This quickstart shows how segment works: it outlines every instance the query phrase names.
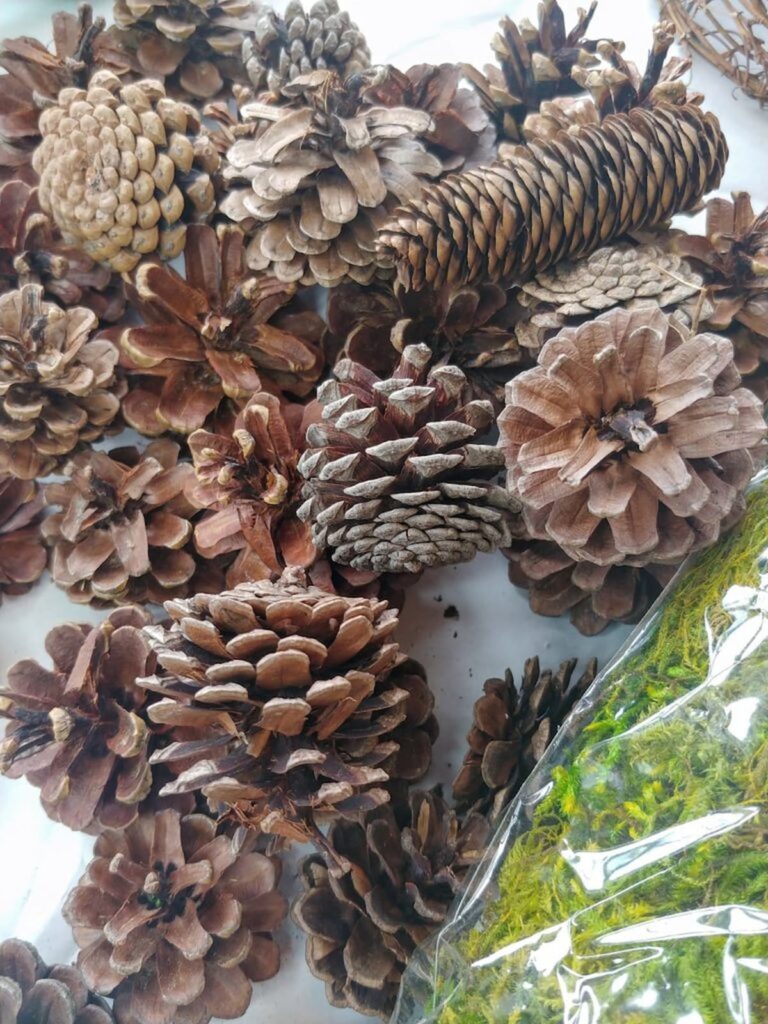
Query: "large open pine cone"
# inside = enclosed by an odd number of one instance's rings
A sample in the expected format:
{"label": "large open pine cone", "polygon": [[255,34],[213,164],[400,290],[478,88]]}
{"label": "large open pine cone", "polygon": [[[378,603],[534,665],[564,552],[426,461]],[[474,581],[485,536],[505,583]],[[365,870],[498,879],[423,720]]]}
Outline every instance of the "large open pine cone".
{"label": "large open pine cone", "polygon": [[106,1002],[89,990],[81,971],[77,967],[62,965],[47,966],[32,944],[16,939],[7,939],[0,943],[0,1020],[5,1024],[114,1024],[114,1018]]}
{"label": "large open pine cone", "polygon": [[313,537],[320,550],[328,548],[334,561],[367,571],[419,573],[424,568],[470,560],[478,553],[509,543],[510,516],[516,505],[494,481],[503,462],[499,452],[481,441],[495,421],[490,401],[467,400],[467,379],[455,365],[429,368],[431,353],[427,345],[408,345],[392,378],[383,381],[360,365],[344,359],[335,368],[337,380],[324,383],[318,390],[318,398],[325,406],[322,421],[311,425],[307,432],[308,449],[298,466],[307,478],[306,501],[297,514],[313,524]]}
{"label": "large open pine cone", "polygon": [[44,642],[54,667],[48,670],[32,659],[22,660],[9,669],[4,687],[0,691],[0,716],[10,720],[0,752],[0,769],[11,778],[23,777],[41,789],[41,800],[47,815],[75,830],[122,829],[137,817],[137,805],[149,794],[153,777],[148,761],[150,733],[142,711],[149,695],[134,680],[153,670],[155,662],[142,630],[151,618],[139,608],[131,607],[114,611],[98,626],[67,624],[51,629]]}
{"label": "large open pine cone", "polygon": [[522,502],[525,522],[531,537],[555,541],[571,559],[599,565],[678,564],[688,552],[716,541],[722,528],[737,519],[744,507],[743,491],[764,456],[765,425],[759,400],[740,384],[730,340],[713,334],[694,335],[660,310],[642,309],[631,311],[615,309],[577,328],[567,328],[544,346],[538,365],[508,383],[508,405],[498,421],[506,457],[509,487]]}
{"label": "large open pine cone", "polygon": [[219,154],[201,127],[200,117],[192,106],[168,98],[160,81],[146,79],[126,86],[110,71],[99,71],[92,77],[87,89],[67,88],[60,92],[57,103],[45,109],[39,121],[43,140],[34,155],[33,164],[40,177],[40,205],[51,214],[67,240],[77,244],[96,261],[106,263],[119,272],[131,271],[144,255],[157,254],[166,260],[179,255],[184,246],[187,219],[207,220],[216,206],[211,174],[219,168]]}
{"label": "large open pine cone", "polygon": [[313,812],[351,813],[373,807],[389,798],[380,785],[390,778],[419,779],[429,767],[434,736],[433,699],[420,666],[404,657],[390,637],[397,625],[397,613],[383,601],[335,596],[305,584],[301,570],[288,570],[278,582],[261,581],[245,584],[221,594],[165,603],[173,624],[148,629],[159,663],[157,674],[142,683],[165,698],[152,706],[153,721],[192,730],[199,738],[170,745],[156,756],[161,763],[194,757],[197,762],[163,790],[171,794],[199,789],[212,801],[236,806],[241,819],[262,830],[295,838],[316,834],[312,825]]}
{"label": "large open pine cone", "polygon": [[279,969],[280,951],[272,935],[285,916],[286,904],[279,892],[280,862],[255,851],[253,838],[240,831],[231,837],[219,832],[211,818],[168,811],[142,816],[124,831],[103,833],[96,841],[94,856],[78,886],[69,894],[63,912],[81,949],[77,962],[88,984],[99,993],[115,996],[114,1010],[118,1024],[208,1024],[212,1017],[235,1020],[246,1012],[252,998],[252,984],[272,977]]}
{"label": "large open pine cone", "polygon": [[0,358],[0,470],[26,480],[50,474],[81,443],[96,440],[117,416],[121,383],[115,376],[118,351],[107,337],[91,336],[98,323],[95,314],[82,306],[65,309],[43,300],[43,286],[29,284],[0,296],[0,332],[3,342]]}
{"label": "large open pine cone", "polygon": [[44,502],[36,482],[19,480],[13,477],[0,475],[0,594],[18,595],[26,592],[42,573],[46,565],[47,555],[42,539],[40,524]]}

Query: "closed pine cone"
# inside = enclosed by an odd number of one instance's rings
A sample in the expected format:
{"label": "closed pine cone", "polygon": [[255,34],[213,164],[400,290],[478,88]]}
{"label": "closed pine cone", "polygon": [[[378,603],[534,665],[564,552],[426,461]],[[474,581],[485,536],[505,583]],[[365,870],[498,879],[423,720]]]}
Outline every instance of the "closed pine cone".
{"label": "closed pine cone", "polygon": [[359,364],[344,359],[335,367],[336,378],[318,388],[318,398],[324,405],[323,419],[307,428],[307,449],[298,466],[306,478],[305,502],[298,511],[299,517],[312,523],[314,540],[320,551],[328,549],[334,562],[377,572],[418,573],[425,568],[461,562],[509,542],[511,516],[518,506],[494,481],[504,460],[500,451],[481,441],[494,424],[491,402],[467,399],[467,379],[457,366],[430,367],[431,350],[425,345],[408,345],[392,378],[382,380]]}
{"label": "closed pine cone", "polygon": [[65,309],[43,300],[43,286],[27,283],[19,289],[0,296],[0,332],[4,340],[0,357],[0,470],[23,479],[31,479],[52,473],[79,444],[98,439],[119,413],[122,381],[116,377],[117,349],[106,337],[92,336],[98,324],[94,312],[82,307]]}
{"label": "closed pine cone", "polygon": [[192,106],[167,98],[161,82],[147,79],[126,86],[110,71],[100,71],[92,76],[87,89],[67,88],[60,92],[57,103],[45,109],[39,121],[43,140],[34,155],[33,164],[40,177],[40,204],[53,217],[66,239],[78,245],[95,261],[105,263],[120,273],[132,270],[144,255],[158,254],[163,259],[175,258],[183,250],[187,219],[207,220],[216,208],[212,174],[218,169],[220,157],[202,128],[199,116]]}
{"label": "closed pine cone", "polygon": [[286,902],[279,893],[280,862],[257,851],[252,838],[241,831],[232,836],[219,832],[210,817],[167,810],[155,815],[144,815],[125,830],[104,833],[95,841],[94,856],[79,884],[70,892],[62,911],[81,950],[77,963],[88,984],[99,993],[114,996],[116,1024],[208,1024],[212,1017],[230,1020],[243,1016],[252,1000],[252,985],[276,975],[280,964],[280,950],[272,934],[286,917]]}
{"label": "closed pine cone", "polygon": [[566,328],[544,346],[538,365],[508,383],[508,405],[499,420],[500,442],[506,455],[509,487],[523,503],[523,516],[531,537],[555,541],[571,559],[602,565],[678,564],[688,552],[715,542],[722,529],[742,514],[744,488],[763,460],[765,431],[760,402],[740,384],[730,341],[714,334],[694,335],[660,310],[641,309],[630,311],[615,309],[577,328]]}
{"label": "closed pine cone", "polygon": [[43,507],[43,499],[36,481],[20,480],[11,476],[0,476],[0,594],[16,595],[25,593],[40,576],[46,566],[47,554],[42,539],[40,525]]}
{"label": "closed pine cone", "polygon": [[67,624],[53,628],[46,637],[45,645],[54,667],[50,670],[28,658],[10,667],[4,687],[0,691],[0,716],[10,720],[0,752],[0,769],[11,778],[24,777],[41,791],[41,802],[48,816],[74,830],[122,829],[136,818],[138,804],[149,795],[153,776],[148,762],[150,735],[144,712],[148,694],[134,681],[154,669],[154,658],[142,630],[151,617],[136,606],[113,611],[99,626]]}

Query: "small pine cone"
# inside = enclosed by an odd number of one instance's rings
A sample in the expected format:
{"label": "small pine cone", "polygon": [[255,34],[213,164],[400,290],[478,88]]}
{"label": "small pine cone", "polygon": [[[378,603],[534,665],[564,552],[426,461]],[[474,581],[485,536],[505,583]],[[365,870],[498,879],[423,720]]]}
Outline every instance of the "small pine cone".
{"label": "small pine cone", "polygon": [[67,624],[51,629],[44,643],[54,667],[48,670],[32,659],[22,660],[8,670],[6,683],[0,691],[0,716],[10,720],[0,752],[0,769],[11,778],[24,777],[41,791],[41,802],[48,816],[74,830],[122,829],[137,817],[137,805],[149,795],[153,776],[148,762],[150,735],[144,712],[148,693],[134,682],[154,669],[155,660],[141,629],[151,620],[148,614],[135,606],[114,611],[98,626]]}
{"label": "small pine cone", "polygon": [[123,382],[115,373],[118,351],[106,336],[91,336],[98,325],[95,313],[83,307],[65,309],[43,300],[43,287],[35,284],[25,284],[19,290],[0,295],[0,333],[3,339],[3,349],[0,355],[0,470],[25,480],[45,476],[55,470],[80,444],[98,439],[119,413]]}
{"label": "small pine cone", "polygon": [[[138,267],[129,295],[145,324],[125,329],[121,338],[122,361],[134,385],[123,402],[123,413],[130,426],[154,437],[168,429],[185,435],[203,426],[216,412],[225,412],[230,401],[240,407],[265,386],[303,397],[309,394],[324,368],[320,345],[325,323],[318,314],[295,301],[298,286],[251,273],[246,267],[243,232],[232,225],[217,231],[206,225],[189,225],[185,250],[186,276],[152,261]],[[143,386],[141,376],[157,377],[163,384],[159,392]]]}
{"label": "small pine cone", "polygon": [[46,966],[33,944],[16,939],[7,939],[0,943],[0,1019],[3,1024],[114,1024],[114,1018],[106,1002],[89,990],[81,971],[76,967],[64,965]]}
{"label": "small pine cone", "polygon": [[197,507],[185,493],[195,478],[191,463],[178,461],[180,446],[164,438],[150,444],[141,453],[135,448],[116,448],[107,452],[90,450],[80,453],[65,468],[66,481],[48,484],[44,490],[47,504],[60,507],[44,521],[43,532],[52,549],[51,576],[77,603],[160,603],[167,598],[195,592],[197,565],[192,544],[193,522]]}
{"label": "small pine cone", "polygon": [[241,831],[231,837],[219,831],[209,817],[168,811],[142,817],[124,831],[103,833],[96,841],[93,858],[79,884],[70,893],[62,910],[81,949],[77,963],[88,984],[99,993],[113,996],[117,1024],[206,1024],[214,1017],[230,1020],[244,1015],[251,1001],[253,984],[275,976],[280,966],[280,950],[272,935],[286,917],[286,902],[277,890],[281,863],[254,850],[254,839]]}
{"label": "small pine cone", "polygon": [[615,309],[579,327],[565,329],[543,347],[539,365],[508,383],[507,407],[499,419],[500,442],[507,459],[508,486],[522,502],[525,523],[531,537],[555,541],[571,559],[601,565],[677,564],[691,551],[714,543],[722,530],[740,516],[744,506],[743,490],[764,458],[765,425],[759,400],[740,385],[730,341],[714,334],[694,335],[660,310],[643,308],[631,311]]}
{"label": "small pine cone", "polygon": [[338,0],[317,0],[307,12],[299,0],[290,0],[281,18],[270,6],[261,6],[255,27],[245,38],[242,54],[248,76],[257,91],[268,90],[276,101],[292,94],[284,88],[298,77],[316,70],[332,70],[344,78],[370,66],[370,53],[364,36],[346,12],[340,10]]}
{"label": "small pine cone", "polygon": [[314,541],[322,552],[327,546],[335,562],[377,572],[418,573],[425,568],[465,561],[509,542],[511,516],[518,506],[494,481],[504,460],[499,450],[481,440],[493,426],[494,416],[490,401],[466,400],[467,380],[456,366],[429,367],[431,352],[427,345],[408,345],[392,378],[383,381],[360,365],[344,359],[336,367],[336,378],[320,386],[317,397],[324,404],[323,420],[307,428],[307,449],[298,466],[306,478],[305,502],[296,514],[312,524]]}
{"label": "small pine cone", "polygon": [[490,280],[505,285],[519,283],[564,258],[583,256],[623,235],[668,219],[675,213],[693,208],[705,193],[719,185],[727,155],[727,145],[716,118],[693,105],[676,106],[661,104],[652,110],[638,108],[606,118],[600,125],[575,128],[550,140],[534,140],[528,145],[514,148],[509,161],[447,177],[401,208],[379,233],[378,251],[381,258],[395,260],[401,281],[418,290]]}
{"label": "small pine cone", "polygon": [[43,499],[36,481],[21,480],[8,476],[0,476],[0,594],[17,595],[25,593],[40,576],[46,567],[47,555],[42,539],[40,524],[43,507]]}
{"label": "small pine cone", "polygon": [[184,247],[186,219],[206,220],[214,212],[215,196],[211,174],[218,170],[220,156],[203,129],[195,108],[167,97],[161,82],[146,79],[126,86],[110,71],[98,71],[91,79],[87,89],[67,88],[60,92],[57,103],[45,109],[40,118],[42,141],[32,160],[40,178],[39,195],[42,208],[53,216],[65,239],[82,248],[90,257],[122,273],[132,270],[144,255],[159,254],[164,260],[178,256]]}
{"label": "small pine cone", "polygon": [[407,805],[400,807],[385,806],[370,813],[363,824],[337,820],[329,831],[328,844],[335,857],[329,870],[328,860],[316,854],[304,860],[301,870],[305,891],[293,904],[292,917],[307,936],[306,955],[311,972],[326,983],[326,995],[330,1005],[389,1020],[399,988],[401,976],[416,947],[438,931],[467,873],[478,860],[490,829],[481,815],[470,814],[462,825],[437,791],[413,792]]}
{"label": "small pine cone", "polygon": [[298,839],[319,838],[312,820],[316,813],[348,814],[366,810],[388,799],[388,792],[377,786],[393,778],[418,779],[428,770],[435,733],[432,696],[420,666],[404,657],[390,637],[397,625],[397,613],[380,600],[334,596],[305,584],[302,572],[288,569],[277,583],[262,581],[244,584],[222,594],[165,603],[173,624],[147,630],[158,658],[158,672],[142,683],[165,699],[153,705],[153,722],[190,730],[200,738],[172,744],[156,756],[157,764],[196,758],[163,792],[176,793],[201,789],[212,802],[233,806],[239,819],[266,832]]}
{"label": "small pine cone", "polygon": [[597,659],[590,660],[581,676],[571,685],[571,679],[578,659],[563,660],[557,672],[541,671],[538,657],[526,660],[519,688],[515,684],[513,674],[508,668],[503,679],[490,679],[485,682],[483,695],[474,703],[472,727],[467,737],[469,748],[453,784],[453,795],[459,810],[471,807],[495,824],[508,804],[520,789],[544,753],[573,707],[593,682],[597,669]]}

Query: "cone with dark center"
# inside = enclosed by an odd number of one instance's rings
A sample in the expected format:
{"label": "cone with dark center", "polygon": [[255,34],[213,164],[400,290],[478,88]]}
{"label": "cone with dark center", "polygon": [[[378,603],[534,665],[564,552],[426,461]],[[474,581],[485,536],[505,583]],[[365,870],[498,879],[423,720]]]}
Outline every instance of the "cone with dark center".
{"label": "cone with dark center", "polygon": [[15,595],[25,593],[40,576],[46,565],[47,555],[42,538],[40,524],[43,508],[43,499],[36,481],[21,480],[8,476],[0,476],[0,594]]}

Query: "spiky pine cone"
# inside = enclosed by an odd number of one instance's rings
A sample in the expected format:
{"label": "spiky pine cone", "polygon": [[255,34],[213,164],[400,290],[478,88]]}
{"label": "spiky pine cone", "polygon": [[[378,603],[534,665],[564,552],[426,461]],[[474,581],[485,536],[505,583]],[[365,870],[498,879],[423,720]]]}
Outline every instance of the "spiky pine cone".
{"label": "spiky pine cone", "polygon": [[[215,230],[207,225],[189,225],[185,250],[186,278],[171,269],[149,261],[136,270],[135,288],[128,288],[132,303],[144,320],[143,326],[125,328],[120,340],[123,361],[133,385],[123,403],[123,414],[130,425],[152,437],[169,429],[186,435],[201,426],[230,400],[240,407],[266,386],[306,397],[324,369],[320,345],[325,323],[318,314],[294,301],[298,286],[250,273],[246,267],[243,232],[232,225]],[[158,378],[162,385],[159,391],[143,386],[142,375]]]}
{"label": "spiky pine cone", "polygon": [[349,1007],[365,1015],[390,1018],[405,967],[417,946],[440,928],[469,868],[477,862],[488,834],[488,824],[480,815],[472,814],[461,824],[437,791],[413,792],[407,805],[394,808],[387,806],[371,812],[362,823],[338,821],[331,826],[327,842],[342,870],[316,854],[304,860],[301,870],[305,891],[292,905],[292,917],[307,936],[306,955],[311,972],[325,982],[327,999],[335,1007]]}
{"label": "spiky pine cone", "polygon": [[148,795],[153,780],[148,760],[150,737],[144,712],[148,693],[134,682],[154,669],[155,660],[141,629],[151,620],[148,614],[135,606],[114,611],[98,626],[67,624],[53,628],[46,636],[45,645],[54,667],[49,670],[29,658],[12,665],[0,693],[0,716],[10,720],[0,752],[0,769],[11,778],[23,777],[41,789],[41,801],[47,815],[74,830],[122,829],[137,817],[137,804]]}
{"label": "spiky pine cone", "polygon": [[332,287],[348,277],[365,285],[391,267],[392,259],[377,259],[375,233],[395,204],[420,195],[422,183],[441,174],[442,163],[424,147],[423,136],[433,125],[428,113],[410,108],[373,106],[366,98],[366,85],[377,77],[374,71],[343,78],[330,71],[317,71],[297,77],[287,88],[300,104],[297,108],[258,102],[243,105],[242,117],[266,123],[253,138],[239,138],[229,150],[224,176],[233,187],[220,203],[220,210],[234,221],[256,223],[248,249],[248,262],[251,269],[273,273],[278,279]]}
{"label": "spiky pine cone", "polygon": [[184,816],[169,809],[156,815],[144,815],[124,831],[103,833],[96,841],[93,858],[80,882],[67,897],[63,912],[81,949],[77,963],[88,984],[99,993],[113,995],[117,1024],[207,1024],[213,1018],[234,1019],[244,1015],[251,1001],[253,983],[271,978],[279,968],[281,953],[272,935],[286,915],[286,902],[279,893],[280,862],[255,851],[253,838],[240,831],[233,836],[218,832],[212,819],[196,814]]}
{"label": "spiky pine cone", "polygon": [[0,334],[3,340],[0,358],[0,470],[22,479],[31,479],[49,474],[80,444],[98,439],[119,413],[123,382],[115,373],[118,351],[106,336],[92,336],[97,324],[95,313],[81,306],[65,309],[43,300],[43,286],[27,283],[19,289],[0,296]]}
{"label": "spiky pine cone", "polygon": [[563,259],[583,256],[625,234],[668,220],[673,214],[691,209],[721,180],[728,149],[717,119],[694,105],[661,104],[650,110],[635,107],[625,114],[608,115],[601,124],[580,126],[549,140],[536,139],[511,151],[510,160],[443,178],[438,184],[426,186],[421,197],[405,204],[379,232],[378,251],[380,258],[395,260],[400,280],[415,290],[491,280],[503,285],[518,284]]}
{"label": "spiky pine cone", "polygon": [[67,88],[60,92],[57,103],[45,109],[40,118],[41,141],[32,160],[40,178],[39,195],[42,208],[53,216],[66,241],[76,244],[97,262],[106,263],[119,273],[132,270],[144,255],[158,254],[163,259],[175,258],[183,250],[187,219],[206,220],[215,210],[215,195],[211,175],[218,170],[220,159],[193,106],[167,98],[161,82],[147,79],[126,86],[110,71],[98,71],[90,80],[87,89]]}
{"label": "spiky pine cone", "polygon": [[43,507],[43,499],[36,482],[17,479],[11,476],[0,476],[0,594],[17,595],[26,592],[42,573],[46,565],[47,555],[42,539],[40,525]]}
{"label": "spiky pine cone", "polygon": [[33,944],[16,939],[6,939],[0,943],[0,1018],[4,1024],[97,1024],[114,1024],[114,1018],[106,1002],[89,990],[81,972],[77,967],[62,965],[46,966]]}
{"label": "spiky pine cone", "polygon": [[262,6],[259,11],[256,26],[246,37],[242,54],[248,76],[257,91],[268,90],[276,100],[292,94],[284,88],[298,77],[316,70],[332,70],[344,78],[370,66],[370,53],[364,36],[345,11],[340,10],[338,0],[318,0],[307,11],[299,0],[289,0],[282,18],[270,6]]}
{"label": "spiky pine cone", "polygon": [[694,335],[658,309],[612,310],[576,328],[565,329],[544,346],[538,367],[522,373],[508,384],[508,405],[499,418],[500,440],[508,465],[508,486],[523,503],[523,515],[530,537],[555,541],[570,558],[604,567],[614,565],[678,564],[689,551],[714,543],[722,529],[739,517],[744,507],[744,488],[764,458],[765,425],[758,399],[740,384],[730,341],[714,334]]}
{"label": "spiky pine cone", "polygon": [[130,447],[112,449],[108,452],[91,450],[80,453],[65,468],[66,481],[48,484],[45,488],[46,503],[59,508],[44,521],[43,532],[52,549],[51,573],[54,580],[74,601],[102,603],[161,602],[168,597],[183,596],[202,587],[206,568],[214,573],[211,585],[214,589],[222,581],[216,577],[214,564],[198,566],[192,545],[193,519],[198,510],[185,491],[195,478],[191,462],[179,462],[180,447],[166,438],[151,442],[142,452]]}
{"label": "spiky pine cone", "polygon": [[577,659],[563,660],[557,672],[541,671],[538,656],[526,661],[518,690],[511,671],[507,669],[503,679],[493,678],[484,682],[483,695],[474,703],[472,727],[467,737],[468,750],[453,784],[453,795],[459,810],[470,807],[495,824],[541,758],[570,711],[594,680],[597,669],[596,658],[589,661],[580,677],[570,685]]}
{"label": "spiky pine cone", "polygon": [[418,573],[425,568],[471,560],[479,551],[490,551],[509,542],[511,516],[518,506],[494,481],[504,460],[499,451],[481,441],[495,421],[491,402],[466,399],[467,380],[455,365],[429,368],[431,353],[427,345],[408,345],[393,376],[385,381],[349,359],[336,364],[336,380],[320,385],[318,397],[325,407],[322,420],[307,429],[307,449],[298,466],[306,478],[305,501],[296,514],[312,524],[314,540],[321,552],[327,548],[334,561],[354,568],[379,572]]}
{"label": "spiky pine cone", "polygon": [[142,683],[165,699],[153,705],[153,722],[189,729],[199,738],[175,743],[156,755],[157,764],[196,758],[163,792],[174,793],[201,789],[211,802],[234,807],[234,815],[254,828],[290,838],[321,841],[314,822],[316,813],[345,814],[365,810],[389,799],[381,785],[391,778],[417,779],[429,768],[434,737],[433,699],[420,666],[404,657],[390,637],[397,625],[397,612],[378,599],[336,597],[306,584],[301,570],[287,570],[277,583],[257,580],[221,594],[165,603],[173,625],[152,627],[147,631],[158,657],[158,673]]}

